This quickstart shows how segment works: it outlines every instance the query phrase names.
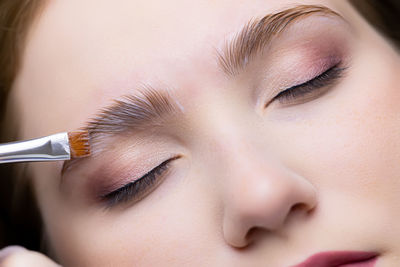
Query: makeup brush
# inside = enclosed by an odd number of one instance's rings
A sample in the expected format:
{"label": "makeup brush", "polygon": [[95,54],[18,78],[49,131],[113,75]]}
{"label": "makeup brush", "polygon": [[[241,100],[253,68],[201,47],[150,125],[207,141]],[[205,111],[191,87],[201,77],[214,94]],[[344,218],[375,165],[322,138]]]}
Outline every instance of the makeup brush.
{"label": "makeup brush", "polygon": [[77,132],[69,132],[59,133],[39,138],[23,141],[13,142],[2,144],[0,144],[0,163],[24,162],[41,161],[50,161],[69,160],[73,158],[79,158],[89,156],[90,154],[89,135],[87,131],[79,131]]}

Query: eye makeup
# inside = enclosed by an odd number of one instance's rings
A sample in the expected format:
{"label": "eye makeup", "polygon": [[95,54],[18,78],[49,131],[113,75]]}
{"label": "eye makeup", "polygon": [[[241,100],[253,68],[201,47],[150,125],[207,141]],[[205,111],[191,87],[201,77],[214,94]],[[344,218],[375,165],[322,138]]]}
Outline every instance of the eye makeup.
{"label": "eye makeup", "polygon": [[291,87],[282,91],[266,104],[265,107],[267,107],[272,101],[278,100],[281,106],[285,106],[299,104],[310,101],[322,95],[341,78],[345,72],[346,68],[340,67],[340,62],[332,67],[328,68],[327,70],[313,78],[305,82]]}
{"label": "eye makeup", "polygon": [[132,177],[132,181],[126,184],[111,192],[106,193],[98,197],[100,201],[106,203],[107,207],[111,208],[116,205],[125,203],[130,202],[134,203],[144,197],[148,194],[155,189],[156,186],[160,184],[162,180],[168,175],[170,168],[171,162],[181,157],[182,156],[176,156],[166,160],[151,170],[141,177],[136,179]]}
{"label": "eye makeup", "polygon": [[255,87],[256,88],[257,105],[263,109],[278,108],[300,105],[321,97],[335,87],[345,75],[350,66],[351,60],[350,56],[352,52],[351,45],[352,36],[347,26],[332,29],[332,25],[328,24],[324,27],[315,29],[311,27],[306,30],[302,29],[303,35],[299,35],[299,28],[292,32],[292,35],[282,37],[279,42],[274,43],[264,56],[263,61],[258,63],[260,82]]}
{"label": "eye makeup", "polygon": [[[278,107],[293,106],[307,102],[322,96],[338,83],[345,74],[348,67],[346,38],[346,29],[332,29],[332,25],[315,30],[312,25],[305,29],[304,25],[298,29],[294,28],[268,48],[261,63],[253,65],[253,71],[249,71],[252,81],[257,80],[256,87],[258,91],[256,98],[263,100],[264,109],[269,107],[272,102]],[[164,137],[157,137],[151,138],[147,132],[143,131],[144,135],[138,138],[127,135],[127,141],[132,148],[124,147],[123,143],[116,142],[112,152],[107,152],[94,160],[94,164],[87,168],[87,177],[89,181],[86,187],[95,201],[105,207],[111,208],[121,205],[137,203],[154,191],[171,173],[174,168],[174,162],[182,156],[171,153],[177,147],[167,145]],[[138,144],[132,145],[135,140],[145,140]],[[261,79],[253,79],[256,74],[261,76]],[[137,149],[136,145],[141,148]]]}
{"label": "eye makeup", "polygon": [[[342,19],[334,16],[312,16],[292,24],[290,28],[284,33],[275,38],[249,66],[244,78],[245,80],[249,79],[254,89],[253,98],[259,110],[267,108],[273,102],[273,106],[278,108],[299,104],[320,96],[329,91],[328,89],[333,87],[328,83],[338,82],[349,66],[349,57],[351,53],[353,41],[356,37],[350,25]],[[316,81],[320,90],[310,90],[316,88]],[[325,84],[321,87],[323,79]]]}
{"label": "eye makeup", "polygon": [[144,133],[135,133],[127,134],[123,137],[116,137],[107,140],[107,145],[104,144],[102,152],[91,157],[77,168],[68,173],[65,178],[65,190],[72,190],[78,186],[83,189],[77,192],[88,205],[106,208],[131,205],[141,200],[156,189],[165,179],[171,175],[175,175],[176,166],[181,166],[180,159],[184,150],[175,138],[171,137],[165,132],[153,133],[148,132]]}
{"label": "eye makeup", "polygon": [[[114,190],[103,193],[97,199],[109,208],[129,202],[133,204],[152,192],[162,181],[169,173],[171,162],[182,157],[178,155],[164,161],[139,178],[131,178],[128,183],[125,184]],[[321,96],[326,90],[341,78],[345,69],[341,67],[341,63],[339,62],[313,78],[303,83],[295,85],[282,91],[272,99],[269,103],[277,100],[280,104],[287,105],[299,104]]]}

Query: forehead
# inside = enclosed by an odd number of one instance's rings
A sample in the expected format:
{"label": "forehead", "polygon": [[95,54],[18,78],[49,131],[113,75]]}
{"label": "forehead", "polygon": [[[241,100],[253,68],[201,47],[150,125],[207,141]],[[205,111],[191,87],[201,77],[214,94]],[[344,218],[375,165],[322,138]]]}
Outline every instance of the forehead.
{"label": "forehead", "polygon": [[[218,77],[220,70],[215,59],[215,49],[220,47],[250,19],[262,17],[267,14],[296,4],[292,1],[218,1],[109,1],[101,0],[95,1],[70,0],[66,1],[50,1],[39,21],[32,29],[25,52],[23,66],[17,81],[15,91],[22,109],[22,133],[28,137],[47,134],[50,132],[63,131],[78,127],[99,108],[108,104],[108,100],[135,90],[140,83],[148,83],[160,87],[167,85],[186,90],[179,90],[181,95],[195,96],[198,91],[203,89],[208,77]],[[329,1],[305,1],[301,4],[323,4],[335,9]],[[36,119],[30,117],[39,114],[41,118],[46,118],[46,125],[38,125]]]}

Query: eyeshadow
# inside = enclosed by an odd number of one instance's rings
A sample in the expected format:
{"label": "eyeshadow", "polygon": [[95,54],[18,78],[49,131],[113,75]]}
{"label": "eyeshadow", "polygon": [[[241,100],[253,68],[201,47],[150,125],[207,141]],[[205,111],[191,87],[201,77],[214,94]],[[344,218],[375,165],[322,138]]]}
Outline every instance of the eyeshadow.
{"label": "eyeshadow", "polygon": [[288,35],[283,36],[276,41],[263,55],[251,70],[258,73],[258,77],[254,81],[254,92],[253,97],[258,106],[263,106],[262,100],[271,99],[278,94],[282,90],[307,81],[322,73],[340,62],[347,66],[351,60],[353,38],[352,33],[347,24],[343,22],[339,22],[340,28],[331,28],[335,25],[327,22],[324,28],[322,24],[315,28],[304,28],[304,24],[296,29],[289,30]]}
{"label": "eyeshadow", "polygon": [[[321,18],[331,18],[344,23],[345,21],[338,13],[324,6],[312,5],[297,5],[297,6],[275,13],[267,15],[260,19],[255,19],[246,24],[244,28],[235,36],[235,38],[224,47],[223,52],[218,54],[219,62],[225,72],[230,75],[237,75],[241,69],[245,67],[252,58],[267,47],[283,33],[287,34],[292,28],[310,19],[312,20],[318,17]],[[316,24],[308,25],[312,28],[317,27]]]}
{"label": "eyeshadow", "polygon": [[72,176],[79,176],[79,179],[84,180],[84,191],[94,200],[99,196],[104,195],[117,189],[141,177],[155,167],[176,154],[171,153],[176,150],[176,146],[167,136],[161,135],[142,135],[130,136],[125,139],[113,139],[112,145],[102,153],[86,162],[78,169],[74,172]]}
{"label": "eyeshadow", "polygon": [[[346,57],[348,48],[346,44],[348,31],[346,27],[327,32],[327,28],[321,27],[317,29],[309,28],[303,28],[305,24],[300,21],[297,26],[291,29],[285,34],[283,34],[270,46],[265,54],[267,58],[262,62],[263,66],[267,66],[262,74],[269,72],[273,73],[271,69],[280,74],[278,78],[274,79],[275,84],[269,80],[264,78],[269,76],[265,74],[260,80],[256,87],[259,90],[274,92],[272,87],[279,88],[300,82],[305,79],[342,60]],[[86,183],[85,187],[91,196],[101,195],[114,190],[139,177],[164,160],[171,156],[167,149],[162,150],[161,154],[155,150],[161,147],[153,143],[137,147],[153,147],[153,155],[131,151],[115,142],[114,151],[109,151],[106,148],[102,154],[90,160],[91,162],[86,161],[84,171],[79,172],[85,174],[78,179],[85,179]],[[284,72],[293,73],[295,69],[302,72],[296,75],[297,81],[288,79],[286,85],[281,81],[277,82]],[[292,59],[285,63],[284,59]],[[315,21],[314,18],[309,17],[311,21]],[[342,20],[341,24],[346,25]],[[333,28],[330,25],[328,29]],[[334,20],[341,20],[337,18]]]}

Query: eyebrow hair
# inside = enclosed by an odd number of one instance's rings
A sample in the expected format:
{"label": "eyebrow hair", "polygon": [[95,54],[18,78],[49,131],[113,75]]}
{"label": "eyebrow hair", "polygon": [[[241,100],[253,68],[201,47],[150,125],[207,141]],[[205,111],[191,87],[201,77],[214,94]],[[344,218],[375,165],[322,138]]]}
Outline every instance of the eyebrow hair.
{"label": "eyebrow hair", "polygon": [[[93,151],[94,148],[103,143],[103,139],[107,137],[118,135],[125,133],[139,132],[151,128],[159,127],[163,125],[163,119],[183,112],[183,109],[177,101],[170,95],[168,90],[156,90],[148,86],[146,86],[141,89],[136,91],[134,95],[125,95],[119,100],[114,100],[111,105],[102,109],[80,129],[88,132],[91,150],[96,153],[100,151]],[[78,162],[82,162],[86,158],[75,158],[63,162],[62,175]]]}
{"label": "eyebrow hair", "polygon": [[[181,113],[183,111],[181,106],[171,96],[167,90],[158,90],[154,89],[149,86],[144,86],[141,90],[137,90],[134,95],[129,95],[123,96],[121,100],[114,100],[113,104],[103,109],[81,129],[88,131],[91,148],[102,142],[103,137],[119,135],[127,132],[140,131],[153,127],[157,127],[162,126],[163,119],[173,114]],[[304,18],[313,14],[335,15],[341,17],[339,14],[324,6],[310,5],[297,5],[297,6],[275,13],[269,14],[260,19],[250,20],[235,36],[232,40],[226,43],[221,53],[217,51],[217,60],[223,71],[229,75],[236,75],[248,64],[253,57],[257,54],[278,34],[284,31],[287,27],[300,18]],[[64,162],[61,173],[62,175],[78,162],[83,162],[86,158],[77,158]]]}
{"label": "eyebrow hair", "polygon": [[300,19],[306,18],[311,15],[333,15],[342,18],[338,13],[324,6],[316,5],[298,5],[296,6],[276,13],[268,14],[262,18],[250,20],[237,34],[235,34],[232,40],[227,41],[221,51],[217,50],[217,59],[219,64],[225,73],[231,76],[237,75],[245,66],[271,42],[274,37],[283,32],[292,24]]}
{"label": "eyebrow hair", "polygon": [[148,86],[143,89],[139,90],[133,95],[124,95],[121,100],[114,100],[113,104],[100,110],[95,117],[89,120],[84,128],[84,130],[88,131],[90,140],[95,141],[100,137],[106,135],[123,133],[129,130],[141,131],[149,127],[155,127],[160,126],[163,118],[181,112],[182,110],[180,106],[171,96],[167,90],[156,90]]}

